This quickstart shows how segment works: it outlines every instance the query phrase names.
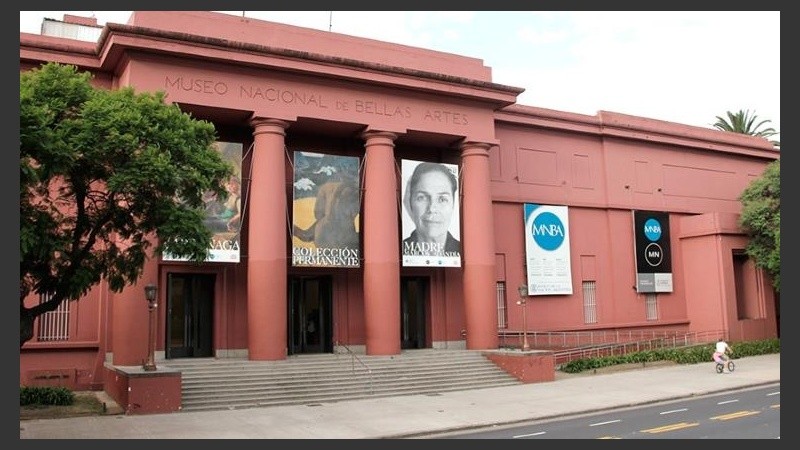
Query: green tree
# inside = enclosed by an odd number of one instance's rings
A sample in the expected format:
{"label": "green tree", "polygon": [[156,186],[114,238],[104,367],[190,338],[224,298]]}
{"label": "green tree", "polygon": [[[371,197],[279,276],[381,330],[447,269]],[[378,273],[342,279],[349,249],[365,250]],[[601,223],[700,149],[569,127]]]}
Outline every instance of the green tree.
{"label": "green tree", "polygon": [[[50,63],[20,74],[20,345],[32,338],[34,320],[43,313],[54,310],[64,301],[77,301],[101,280],[106,280],[111,290],[118,292],[139,278],[146,260],[164,251],[195,261],[206,259],[212,235],[203,224],[202,195],[209,190],[224,198],[227,194],[222,184],[234,171],[215,149],[216,131],[212,123],[194,119],[176,106],[165,103],[165,93],[135,93],[131,87],[116,90],[96,89],[91,84],[92,74],[78,71],[75,66]],[[24,305],[24,298],[31,293],[46,295],[47,301],[29,308]]]}
{"label": "green tree", "polygon": [[743,207],[740,219],[740,225],[747,230],[750,239],[745,252],[754,260],[757,267],[764,269],[771,277],[776,291],[780,293],[780,160],[778,159],[768,165],[761,177],[753,180],[743,192],[740,197]]}
{"label": "green tree", "polygon": [[750,110],[740,110],[735,113],[729,111],[726,113],[727,119],[720,116],[716,116],[717,121],[713,125],[716,129],[720,130],[761,137],[766,139],[775,146],[780,147],[780,141],[768,139],[780,133],[771,127],[765,127],[772,121],[768,120],[762,120],[757,122],[758,118],[754,111],[751,115]]}

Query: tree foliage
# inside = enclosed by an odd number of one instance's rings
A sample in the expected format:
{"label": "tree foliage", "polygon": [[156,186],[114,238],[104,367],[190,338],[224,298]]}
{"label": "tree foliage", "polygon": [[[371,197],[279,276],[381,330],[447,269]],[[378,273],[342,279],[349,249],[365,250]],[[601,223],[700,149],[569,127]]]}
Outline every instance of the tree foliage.
{"label": "tree foliage", "polygon": [[[20,75],[20,347],[32,337],[34,319],[43,313],[54,310],[64,301],[78,300],[102,280],[106,280],[111,290],[117,292],[139,279],[146,260],[165,251],[195,261],[204,261],[212,236],[203,224],[202,195],[209,189],[224,199],[227,194],[222,184],[234,171],[215,149],[216,132],[213,124],[193,118],[174,105],[165,103],[165,93],[136,93],[129,86],[117,90],[95,89],[91,83],[92,75],[73,66],[49,63]],[[31,293],[46,295],[47,301],[26,309],[24,298]]]}
{"label": "tree foliage", "polygon": [[780,160],[778,159],[768,165],[761,177],[753,180],[740,196],[743,207],[740,219],[740,225],[747,230],[750,238],[746,252],[754,261],[757,267],[764,269],[771,277],[776,291],[780,293]]}
{"label": "tree foliage", "polygon": [[780,142],[768,139],[780,133],[773,128],[766,126],[772,121],[768,120],[757,121],[758,117],[753,111],[752,115],[749,110],[740,110],[736,113],[729,111],[726,114],[727,118],[716,116],[717,121],[713,125],[716,129],[724,131],[732,132],[765,138],[775,146],[780,147]]}

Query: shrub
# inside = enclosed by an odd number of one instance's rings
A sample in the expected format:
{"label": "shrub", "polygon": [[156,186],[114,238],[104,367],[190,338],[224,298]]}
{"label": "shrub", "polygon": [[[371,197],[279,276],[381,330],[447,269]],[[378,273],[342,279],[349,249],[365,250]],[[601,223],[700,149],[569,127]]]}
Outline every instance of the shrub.
{"label": "shrub", "polygon": [[73,405],[75,398],[75,393],[68,389],[63,387],[32,387],[20,386],[20,406],[33,405]]}
{"label": "shrub", "polygon": [[[711,361],[715,346],[713,343],[689,347],[659,349],[605,357],[576,359],[561,365],[560,370],[566,373],[577,373],[588,370],[620,364],[660,361],[673,361],[680,364],[693,364]],[[780,339],[768,339],[760,341],[740,342],[731,344],[732,353],[731,357],[735,359],[743,357],[767,354],[780,353]]]}

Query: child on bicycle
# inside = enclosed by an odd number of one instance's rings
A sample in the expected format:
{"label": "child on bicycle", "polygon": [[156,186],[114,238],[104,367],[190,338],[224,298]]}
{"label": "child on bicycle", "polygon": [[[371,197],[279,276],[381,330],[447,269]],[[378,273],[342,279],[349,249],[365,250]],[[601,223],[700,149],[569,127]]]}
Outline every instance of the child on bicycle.
{"label": "child on bicycle", "polygon": [[715,350],[713,354],[713,360],[718,363],[724,363],[730,358],[726,355],[732,351],[731,347],[720,337],[715,346]]}

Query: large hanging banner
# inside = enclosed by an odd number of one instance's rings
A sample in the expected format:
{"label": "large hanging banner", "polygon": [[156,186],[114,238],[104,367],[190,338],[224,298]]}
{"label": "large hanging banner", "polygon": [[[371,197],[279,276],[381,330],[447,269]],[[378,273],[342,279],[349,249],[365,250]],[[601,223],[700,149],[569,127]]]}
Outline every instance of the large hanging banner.
{"label": "large hanging banner", "polygon": [[633,217],[635,236],[635,249],[637,280],[636,287],[638,293],[673,292],[673,282],[671,270],[671,259],[669,217],[668,213],[651,211],[633,211]]}
{"label": "large hanging banner", "polygon": [[556,206],[525,203],[524,208],[524,222],[527,269],[527,282],[529,295],[546,295],[573,294],[571,271],[568,212],[568,206]]}
{"label": "large hanging banner", "polygon": [[360,194],[359,157],[341,156],[302,151],[294,151],[294,163],[292,243],[292,265],[300,267],[361,267],[359,222],[361,198]]}
{"label": "large hanging banner", "polygon": [[458,165],[451,164],[402,160],[401,164],[403,197],[402,232],[403,239],[401,243],[402,261],[403,266],[446,267],[461,267],[461,255],[458,183]]}
{"label": "large hanging banner", "polygon": [[[243,145],[239,143],[216,141],[215,145],[222,157],[234,167],[234,173],[225,183],[225,187],[228,192],[227,200],[221,201],[211,190],[205,194],[205,214],[204,224],[212,233],[211,244],[206,262],[233,262],[238,263],[240,259],[240,235],[242,223],[242,183],[241,173]],[[177,258],[166,253],[161,256],[164,261],[188,261],[188,258]]]}

